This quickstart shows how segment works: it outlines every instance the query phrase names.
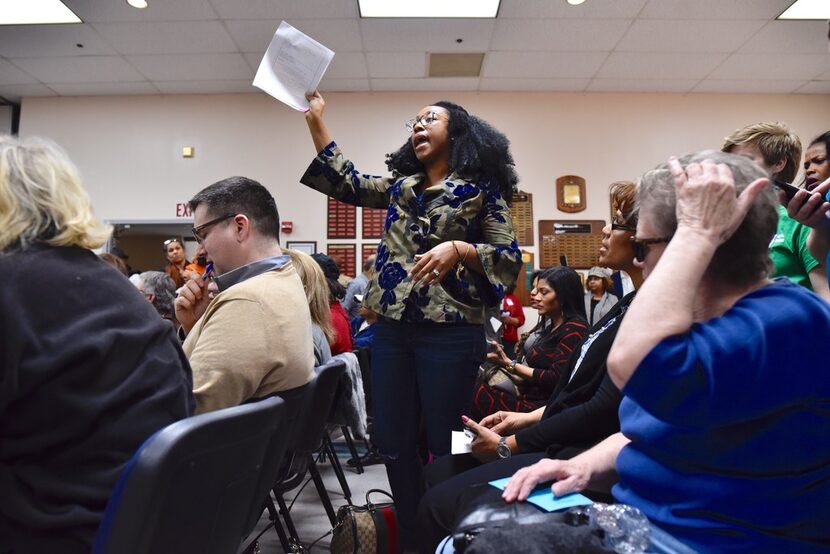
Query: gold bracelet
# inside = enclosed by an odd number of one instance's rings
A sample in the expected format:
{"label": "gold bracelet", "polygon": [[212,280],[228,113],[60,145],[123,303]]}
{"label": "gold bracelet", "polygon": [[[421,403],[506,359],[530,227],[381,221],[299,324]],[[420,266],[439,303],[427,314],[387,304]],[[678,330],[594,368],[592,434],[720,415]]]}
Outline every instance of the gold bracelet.
{"label": "gold bracelet", "polygon": [[466,261],[466,259],[472,246],[473,245],[468,244],[468,248],[466,250],[465,248],[465,253],[463,259],[461,259],[461,264],[464,265]]}
{"label": "gold bracelet", "polygon": [[454,240],[451,241],[451,242],[457,255],[457,260],[456,265],[461,262],[461,255]]}

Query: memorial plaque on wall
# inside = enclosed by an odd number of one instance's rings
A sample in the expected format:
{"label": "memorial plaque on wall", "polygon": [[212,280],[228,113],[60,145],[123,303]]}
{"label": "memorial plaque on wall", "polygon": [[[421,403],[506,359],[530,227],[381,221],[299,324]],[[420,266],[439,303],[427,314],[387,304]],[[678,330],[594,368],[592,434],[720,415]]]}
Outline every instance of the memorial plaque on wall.
{"label": "memorial plaque on wall", "polygon": [[327,237],[331,239],[356,239],[356,207],[351,205],[340,202],[332,198],[328,198]]}
{"label": "memorial plaque on wall", "polygon": [[540,268],[562,265],[567,265],[576,269],[588,269],[597,264],[602,238],[602,228],[607,224],[602,220],[540,220],[539,225],[540,247]]}
{"label": "memorial plaque on wall", "polygon": [[531,278],[534,271],[534,253],[522,250],[522,266],[519,272],[516,284],[515,293],[520,300],[523,306],[530,306],[530,292],[532,289],[532,283]]}
{"label": "memorial plaque on wall", "polygon": [[378,239],[382,237],[386,216],[387,210],[383,209],[362,208],[362,237],[365,239]]}
{"label": "memorial plaque on wall", "polygon": [[377,253],[378,244],[369,244],[365,243],[362,245],[361,254],[360,267],[362,270],[362,264],[368,257]]}
{"label": "memorial plaque on wall", "polygon": [[530,246],[534,245],[533,223],[532,198],[532,194],[519,191],[513,195],[510,209],[517,241],[520,246]]}
{"label": "memorial plaque on wall", "polygon": [[352,277],[356,277],[356,246],[353,244],[335,244],[329,243],[327,246],[327,255],[334,259],[340,270],[341,274]]}

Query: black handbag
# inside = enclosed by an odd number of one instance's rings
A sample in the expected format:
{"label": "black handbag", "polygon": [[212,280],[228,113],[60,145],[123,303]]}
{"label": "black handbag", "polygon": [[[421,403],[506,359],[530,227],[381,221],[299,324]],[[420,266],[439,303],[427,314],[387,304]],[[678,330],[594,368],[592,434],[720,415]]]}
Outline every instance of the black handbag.
{"label": "black handbag", "polygon": [[616,551],[608,545],[617,541],[609,541],[608,533],[596,520],[591,510],[583,507],[572,508],[566,511],[546,513],[525,502],[505,503],[500,496],[500,491],[484,491],[470,502],[451,533],[454,551],[460,554],[492,554],[508,552],[520,552],[524,554],[559,554],[563,553],[608,554]]}
{"label": "black handbag", "polygon": [[392,499],[391,494],[379,489],[372,489],[366,492],[366,504],[362,506],[347,505],[339,507],[337,515],[337,522],[332,532],[332,538],[330,550],[333,554],[396,554],[400,551],[397,518],[393,502],[373,503],[370,499],[370,495],[377,493],[385,495]]}

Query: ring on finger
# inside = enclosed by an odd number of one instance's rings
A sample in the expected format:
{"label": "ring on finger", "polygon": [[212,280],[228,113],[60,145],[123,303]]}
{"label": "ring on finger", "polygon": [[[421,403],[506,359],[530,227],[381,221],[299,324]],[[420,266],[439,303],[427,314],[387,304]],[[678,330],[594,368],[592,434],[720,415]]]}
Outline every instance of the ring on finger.
{"label": "ring on finger", "polygon": [[435,277],[439,277],[440,275],[440,271],[437,269],[433,269],[431,272],[431,274]]}

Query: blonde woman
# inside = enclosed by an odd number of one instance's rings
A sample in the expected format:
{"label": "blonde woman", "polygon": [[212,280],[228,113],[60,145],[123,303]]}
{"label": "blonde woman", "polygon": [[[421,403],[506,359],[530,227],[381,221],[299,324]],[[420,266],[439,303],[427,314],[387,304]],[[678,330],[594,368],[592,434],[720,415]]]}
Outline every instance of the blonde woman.
{"label": "blonde woman", "polygon": [[312,327],[315,361],[315,366],[321,365],[329,360],[332,356],[330,346],[330,342],[334,339],[335,333],[331,320],[331,316],[329,300],[329,286],[325,276],[319,264],[310,256],[303,252],[291,249],[287,249],[283,252],[289,255],[294,266],[301,279],[308,301],[312,322]]}
{"label": "blonde woman", "polygon": [[49,141],[0,136],[0,272],[4,283],[0,290],[0,453],[0,536],[4,552],[89,552],[112,489],[122,469],[138,447],[159,428],[192,414],[194,407],[190,369],[171,328],[123,275],[100,259],[90,249],[103,246],[111,231],[95,219],[77,170],[63,151]]}

